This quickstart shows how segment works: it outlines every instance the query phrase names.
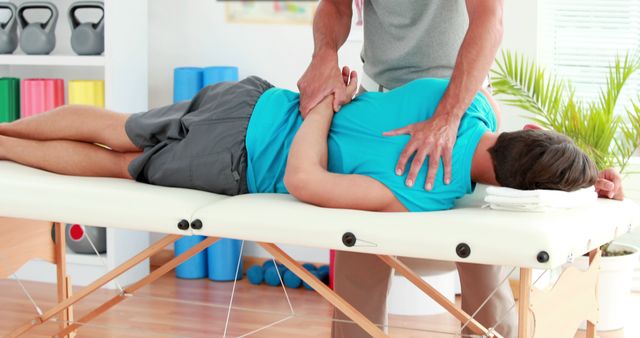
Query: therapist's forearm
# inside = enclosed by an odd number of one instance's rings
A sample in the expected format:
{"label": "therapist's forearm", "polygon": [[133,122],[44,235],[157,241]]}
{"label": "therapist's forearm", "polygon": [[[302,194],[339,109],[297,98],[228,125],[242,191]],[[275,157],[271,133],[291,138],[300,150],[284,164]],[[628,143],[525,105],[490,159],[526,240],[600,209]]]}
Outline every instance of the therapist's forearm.
{"label": "therapist's forearm", "polygon": [[314,56],[325,53],[335,54],[337,57],[337,51],[345,42],[350,32],[352,15],[352,0],[322,0],[318,6],[313,23],[314,47]]}
{"label": "therapist's forearm", "polygon": [[482,0],[487,2],[494,1],[493,5],[479,4],[472,6],[469,3],[476,0],[468,0],[469,13],[469,27],[458,54],[456,62],[449,85],[435,113],[459,121],[485,80],[492,65],[503,37],[502,14],[502,0]]}

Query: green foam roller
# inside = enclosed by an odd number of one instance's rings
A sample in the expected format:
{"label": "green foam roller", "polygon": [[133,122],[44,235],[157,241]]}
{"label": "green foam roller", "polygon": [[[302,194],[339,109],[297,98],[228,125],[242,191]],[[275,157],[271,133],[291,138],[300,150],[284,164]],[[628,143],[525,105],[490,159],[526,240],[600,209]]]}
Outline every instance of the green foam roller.
{"label": "green foam roller", "polygon": [[0,122],[11,122],[19,118],[20,114],[20,80],[16,78],[0,78]]}

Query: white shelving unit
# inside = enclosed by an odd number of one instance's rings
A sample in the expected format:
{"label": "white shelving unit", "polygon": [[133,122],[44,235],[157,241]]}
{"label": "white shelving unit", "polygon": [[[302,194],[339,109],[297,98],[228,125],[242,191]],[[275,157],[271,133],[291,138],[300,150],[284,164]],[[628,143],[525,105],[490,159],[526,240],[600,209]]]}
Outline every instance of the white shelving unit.
{"label": "white shelving unit", "polygon": [[[129,113],[148,110],[148,7],[147,0],[126,1],[118,0],[105,0],[105,53],[100,56],[79,56],[74,54],[70,45],[71,31],[66,13],[73,0],[51,0],[59,9],[59,17],[56,29],[57,46],[51,55],[25,55],[19,48],[13,55],[0,55],[0,77],[8,76],[22,78],[62,78],[66,81],[76,79],[105,79],[105,100],[107,109]],[[87,285],[108,270],[112,269],[130,258],[149,245],[149,233],[109,228],[107,232],[107,253],[103,255],[103,259],[95,255],[82,255],[69,252],[67,256],[68,270],[74,285]],[[55,282],[55,267],[51,264],[41,261],[30,261],[16,273],[20,279],[50,282]],[[125,285],[134,282],[147,275],[149,271],[149,264],[145,262],[118,278],[118,284]],[[0,2],[12,2],[18,6],[27,0],[0,0]],[[48,16],[44,13],[34,12],[35,18],[44,20]],[[114,284],[107,285],[113,288]]]}

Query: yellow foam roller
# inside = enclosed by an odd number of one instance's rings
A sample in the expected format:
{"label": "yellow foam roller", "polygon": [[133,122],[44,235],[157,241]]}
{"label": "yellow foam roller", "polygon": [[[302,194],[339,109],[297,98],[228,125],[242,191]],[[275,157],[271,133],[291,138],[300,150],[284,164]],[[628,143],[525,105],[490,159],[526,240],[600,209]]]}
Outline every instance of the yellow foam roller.
{"label": "yellow foam roller", "polygon": [[71,80],[68,84],[68,104],[75,104],[90,105],[104,108],[105,104],[104,95],[104,80]]}

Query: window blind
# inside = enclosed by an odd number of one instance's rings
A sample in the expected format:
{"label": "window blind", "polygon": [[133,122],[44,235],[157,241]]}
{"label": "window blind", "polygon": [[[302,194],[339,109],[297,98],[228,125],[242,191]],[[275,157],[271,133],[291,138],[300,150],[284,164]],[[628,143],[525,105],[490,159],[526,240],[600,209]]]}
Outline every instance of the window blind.
{"label": "window blind", "polygon": [[[595,99],[606,82],[609,67],[617,54],[623,56],[627,53],[640,52],[640,0],[540,0],[539,34],[540,59],[549,68],[573,83],[578,98],[588,101]],[[616,112],[622,112],[630,97],[636,98],[640,92],[640,76],[634,76],[628,84],[618,102]]]}

